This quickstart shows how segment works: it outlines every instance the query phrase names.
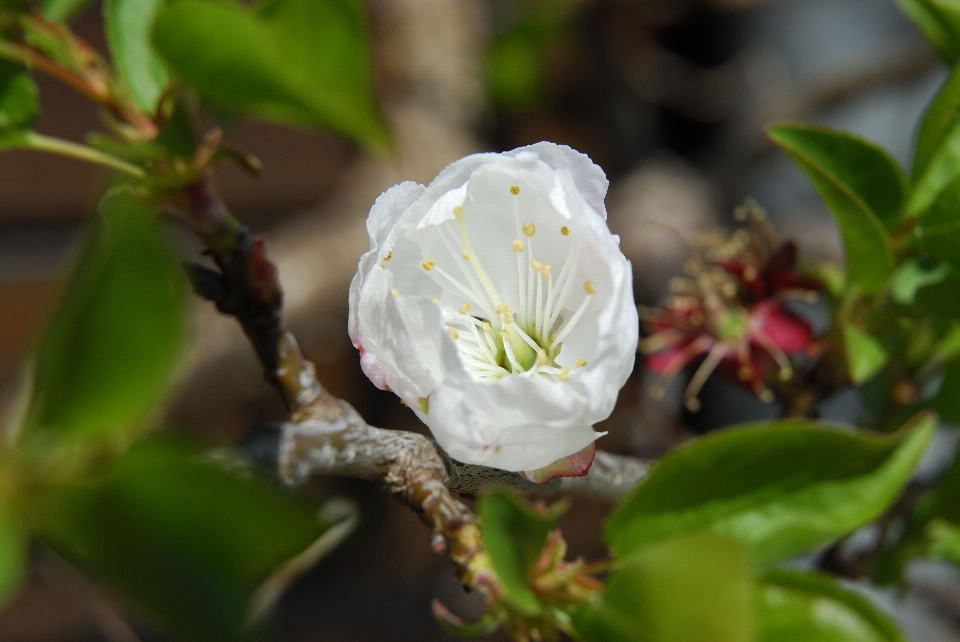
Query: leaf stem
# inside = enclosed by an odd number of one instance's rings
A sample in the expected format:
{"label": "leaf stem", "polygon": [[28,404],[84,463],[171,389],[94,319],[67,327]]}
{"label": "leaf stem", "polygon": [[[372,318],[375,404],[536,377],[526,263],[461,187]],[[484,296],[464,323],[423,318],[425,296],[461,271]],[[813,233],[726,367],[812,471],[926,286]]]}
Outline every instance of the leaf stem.
{"label": "leaf stem", "polygon": [[19,148],[52,153],[71,158],[105,166],[138,178],[143,178],[147,175],[143,169],[114,156],[100,151],[92,147],[53,137],[47,136],[31,131],[21,133],[16,144]]}

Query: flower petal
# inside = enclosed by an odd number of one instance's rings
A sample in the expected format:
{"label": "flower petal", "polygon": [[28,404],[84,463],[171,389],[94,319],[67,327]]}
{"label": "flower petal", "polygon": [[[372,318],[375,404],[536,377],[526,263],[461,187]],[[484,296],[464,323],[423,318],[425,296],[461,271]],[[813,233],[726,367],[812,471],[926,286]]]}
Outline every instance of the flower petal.
{"label": "flower petal", "polygon": [[787,355],[792,355],[805,349],[813,340],[812,330],[805,321],[788,311],[781,302],[774,300],[765,300],[756,305],[751,313],[748,332],[751,336],[751,340],[762,340],[760,334]]}
{"label": "flower petal", "polygon": [[587,475],[593,463],[596,452],[596,445],[594,441],[583,449],[573,454],[563,458],[545,467],[531,471],[521,471],[521,475],[530,481],[536,483],[544,483],[556,477],[578,477]]}

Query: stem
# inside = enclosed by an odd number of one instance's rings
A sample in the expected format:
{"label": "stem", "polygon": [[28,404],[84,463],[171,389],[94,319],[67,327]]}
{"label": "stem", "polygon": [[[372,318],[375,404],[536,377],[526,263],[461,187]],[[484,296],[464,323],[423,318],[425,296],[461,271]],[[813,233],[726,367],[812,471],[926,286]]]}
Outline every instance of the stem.
{"label": "stem", "polygon": [[32,131],[23,132],[14,146],[24,149],[47,152],[108,167],[138,178],[146,178],[146,173],[143,169],[114,156],[100,151],[92,147],[53,137],[46,136]]}

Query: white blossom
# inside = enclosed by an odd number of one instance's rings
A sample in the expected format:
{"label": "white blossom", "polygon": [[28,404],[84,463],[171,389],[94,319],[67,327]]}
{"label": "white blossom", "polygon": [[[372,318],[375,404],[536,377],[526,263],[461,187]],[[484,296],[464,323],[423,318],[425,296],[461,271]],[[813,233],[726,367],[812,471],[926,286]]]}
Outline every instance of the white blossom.
{"label": "white blossom", "polygon": [[440,446],[455,460],[513,471],[534,471],[590,447],[600,435],[591,427],[611,414],[619,390],[632,370],[638,339],[638,318],[632,292],[631,268],[606,225],[603,200],[608,183],[601,169],[574,149],[545,142],[503,153],[473,154],[450,165],[427,187],[407,181],[390,189],[376,200],[367,223],[371,244],[350,287],[349,335],[361,353],[361,368],[377,387],[394,391],[430,429]]}

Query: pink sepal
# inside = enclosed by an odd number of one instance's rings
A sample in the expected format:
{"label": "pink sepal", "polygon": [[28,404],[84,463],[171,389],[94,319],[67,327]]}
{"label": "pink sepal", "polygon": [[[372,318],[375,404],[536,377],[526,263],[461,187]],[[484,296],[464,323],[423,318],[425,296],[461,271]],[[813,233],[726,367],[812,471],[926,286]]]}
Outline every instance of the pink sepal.
{"label": "pink sepal", "polygon": [[595,441],[576,453],[560,459],[551,464],[533,471],[521,471],[521,475],[528,480],[535,483],[544,483],[556,477],[578,477],[587,475],[593,463],[596,452]]}

